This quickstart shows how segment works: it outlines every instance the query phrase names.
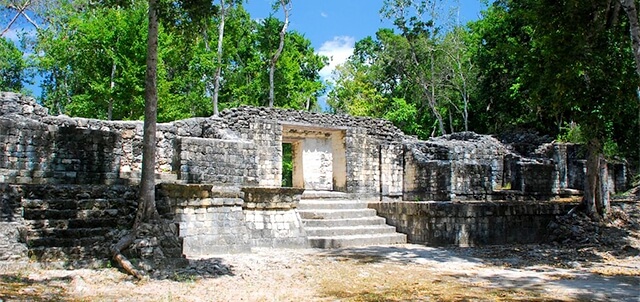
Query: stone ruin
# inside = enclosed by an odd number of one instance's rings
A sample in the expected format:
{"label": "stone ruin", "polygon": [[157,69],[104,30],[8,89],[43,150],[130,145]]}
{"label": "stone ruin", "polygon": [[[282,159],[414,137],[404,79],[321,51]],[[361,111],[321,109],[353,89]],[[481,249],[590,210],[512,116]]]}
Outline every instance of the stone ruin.
{"label": "stone ruin", "polygon": [[[528,202],[550,200],[556,197],[581,195],[585,176],[584,153],[580,145],[549,143],[525,146],[515,138],[510,145],[493,137],[469,132],[456,133],[423,141],[407,135],[386,120],[271,108],[240,107],[222,111],[219,117],[193,118],[158,125],[156,169],[158,208],[163,216],[176,222],[176,234],[182,242],[184,255],[191,257],[230,252],[246,251],[255,246],[282,247],[304,247],[310,245],[302,211],[297,207],[305,196],[330,196],[338,194],[340,200],[358,200],[376,210],[414,242],[464,245],[502,243],[522,238],[512,229],[534,230],[565,209],[564,205],[535,204],[533,210]],[[117,237],[118,230],[129,227],[133,219],[142,158],[142,121],[111,121],[51,115],[31,98],[12,93],[0,93],[0,186],[2,193],[2,217],[0,227],[0,260],[28,254],[41,258],[94,256],[106,258],[105,243]],[[604,190],[611,192],[623,191],[627,186],[626,167],[621,164],[610,164]],[[281,188],[283,173],[283,144],[290,144],[293,158],[292,188]],[[510,201],[506,209],[486,201]],[[538,240],[542,234],[536,232],[526,240]],[[532,215],[544,216],[546,220],[531,219]],[[525,220],[534,223],[524,227]]]}

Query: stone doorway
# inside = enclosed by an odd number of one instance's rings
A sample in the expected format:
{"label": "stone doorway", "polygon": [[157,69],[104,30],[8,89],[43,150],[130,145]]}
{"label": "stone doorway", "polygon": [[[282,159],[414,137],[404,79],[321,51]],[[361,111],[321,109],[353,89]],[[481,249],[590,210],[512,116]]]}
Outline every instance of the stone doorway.
{"label": "stone doorway", "polygon": [[292,186],[295,188],[303,188],[307,190],[330,191],[338,191],[342,192],[346,191],[346,167],[345,144],[345,129],[338,129],[314,127],[303,125],[284,125],[283,127],[283,136],[282,140],[283,146],[289,143],[291,147],[292,175]]}

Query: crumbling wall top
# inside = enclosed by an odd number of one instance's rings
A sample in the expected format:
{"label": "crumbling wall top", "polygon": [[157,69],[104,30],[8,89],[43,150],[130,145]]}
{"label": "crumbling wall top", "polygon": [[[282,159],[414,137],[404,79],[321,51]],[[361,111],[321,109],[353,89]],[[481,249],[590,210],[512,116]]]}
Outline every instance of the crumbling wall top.
{"label": "crumbling wall top", "polygon": [[228,123],[229,128],[241,131],[249,128],[249,124],[257,120],[274,120],[282,123],[295,124],[295,123],[321,126],[331,128],[361,128],[366,129],[367,134],[382,141],[401,141],[407,137],[402,131],[390,122],[386,120],[367,117],[359,117],[337,114],[331,114],[303,111],[288,109],[240,106],[242,107],[227,109],[221,112],[220,117]]}
{"label": "crumbling wall top", "polygon": [[39,120],[49,115],[48,113],[48,109],[38,104],[35,99],[23,95],[18,93],[8,92],[0,92],[0,109],[0,115],[4,116],[7,115],[17,115],[36,120]]}

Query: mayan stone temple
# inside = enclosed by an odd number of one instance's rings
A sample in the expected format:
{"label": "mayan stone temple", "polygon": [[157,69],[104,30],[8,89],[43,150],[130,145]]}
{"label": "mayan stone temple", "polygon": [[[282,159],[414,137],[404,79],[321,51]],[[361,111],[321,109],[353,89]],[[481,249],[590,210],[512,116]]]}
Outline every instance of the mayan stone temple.
{"label": "mayan stone temple", "polygon": [[[555,202],[557,198],[581,195],[585,176],[585,161],[581,146],[548,142],[535,144],[516,138],[498,140],[494,137],[467,132],[452,134],[423,141],[406,135],[386,120],[270,108],[240,107],[224,111],[217,117],[187,119],[158,125],[156,169],[158,209],[162,216],[174,222],[175,233],[182,245],[182,255],[189,257],[248,251],[253,247],[326,248],[411,242],[429,245],[476,245],[537,242],[546,236],[545,227],[555,215],[564,213],[576,204]],[[0,260],[27,257],[80,260],[90,258],[108,258],[107,248],[122,230],[130,227],[135,215],[142,156],[142,121],[107,121],[51,115],[32,99],[13,93],[0,93],[0,190],[2,194],[0,229]],[[609,164],[604,190],[615,192],[624,190],[627,183],[625,165]],[[292,150],[292,187],[283,187],[283,145]]]}

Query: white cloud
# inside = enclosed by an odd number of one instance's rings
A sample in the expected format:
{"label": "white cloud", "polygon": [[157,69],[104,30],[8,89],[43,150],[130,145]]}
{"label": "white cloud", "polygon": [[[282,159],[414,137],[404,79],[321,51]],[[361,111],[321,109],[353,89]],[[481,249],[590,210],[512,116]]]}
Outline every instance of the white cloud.
{"label": "white cloud", "polygon": [[330,17],[329,16],[327,13],[323,12],[320,13],[321,17],[326,18]]}
{"label": "white cloud", "polygon": [[17,44],[19,41],[18,32],[15,30],[11,28],[7,31],[7,33],[6,31],[2,37],[12,41]]}
{"label": "white cloud", "polygon": [[326,80],[330,79],[333,71],[339,65],[347,61],[348,58],[353,54],[355,43],[355,38],[348,36],[335,36],[332,40],[326,41],[322,44],[318,52],[318,54],[326,56],[329,58],[329,65],[324,67],[319,73],[322,79]]}

